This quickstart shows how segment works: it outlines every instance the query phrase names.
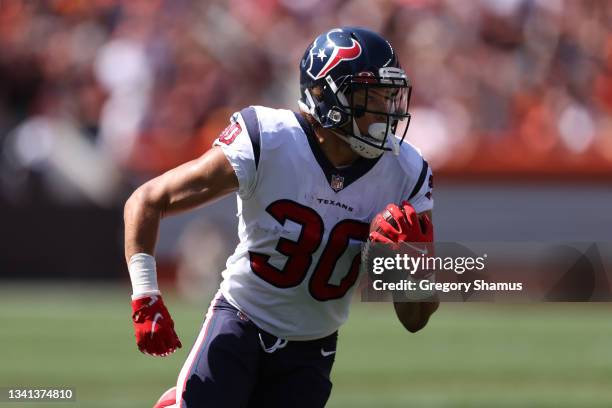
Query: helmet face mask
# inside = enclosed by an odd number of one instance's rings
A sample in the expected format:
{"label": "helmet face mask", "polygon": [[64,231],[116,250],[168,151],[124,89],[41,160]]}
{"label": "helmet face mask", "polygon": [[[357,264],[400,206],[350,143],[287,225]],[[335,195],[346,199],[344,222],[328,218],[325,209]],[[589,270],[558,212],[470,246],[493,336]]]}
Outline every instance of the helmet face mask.
{"label": "helmet face mask", "polygon": [[[307,50],[301,64],[301,79],[302,97],[299,102],[301,109],[312,116],[323,128],[332,130],[349,144],[354,151],[366,158],[377,158],[385,151],[392,151],[397,154],[406,134],[410,118],[408,107],[411,94],[411,86],[405,73],[400,67],[395,54],[389,43],[377,34],[364,29],[355,28],[333,29],[318,37]],[[316,55],[342,55],[338,50],[345,52],[350,58],[321,59],[319,67],[314,65]],[[400,129],[404,129],[401,135],[394,134]],[[352,51],[359,47],[359,55]],[[401,122],[405,122],[405,126],[399,126]],[[313,70],[319,74],[313,75]]]}
{"label": "helmet face mask", "polygon": [[[397,137],[397,146],[401,145],[406,135],[410,119],[408,111],[408,106],[411,93],[411,87],[405,77],[388,81],[385,77],[375,76],[358,76],[347,78],[348,82],[347,87],[341,87],[336,94],[338,106],[346,118],[345,124],[337,129],[347,137],[354,138],[369,146],[380,150],[379,154],[385,151],[392,151]],[[403,129],[401,136],[396,133],[400,128]],[[405,120],[405,126],[398,125]]]}

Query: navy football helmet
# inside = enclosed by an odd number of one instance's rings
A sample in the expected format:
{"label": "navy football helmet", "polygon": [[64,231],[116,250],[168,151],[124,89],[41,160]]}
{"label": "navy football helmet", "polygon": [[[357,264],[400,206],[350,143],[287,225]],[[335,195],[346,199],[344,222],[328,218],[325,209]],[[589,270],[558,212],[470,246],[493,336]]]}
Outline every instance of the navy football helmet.
{"label": "navy football helmet", "polygon": [[[367,29],[352,27],[334,28],[318,36],[306,50],[300,64],[300,75],[301,96],[299,102],[300,109],[309,114],[324,128],[332,130],[349,144],[354,151],[366,158],[374,158],[380,156],[383,152],[392,150],[397,154],[405,136],[411,116],[407,111],[412,87],[391,45],[380,35]],[[373,114],[378,121],[369,125],[366,133],[360,130],[356,120],[367,113]],[[394,135],[399,128],[400,121],[406,121],[401,135]]]}

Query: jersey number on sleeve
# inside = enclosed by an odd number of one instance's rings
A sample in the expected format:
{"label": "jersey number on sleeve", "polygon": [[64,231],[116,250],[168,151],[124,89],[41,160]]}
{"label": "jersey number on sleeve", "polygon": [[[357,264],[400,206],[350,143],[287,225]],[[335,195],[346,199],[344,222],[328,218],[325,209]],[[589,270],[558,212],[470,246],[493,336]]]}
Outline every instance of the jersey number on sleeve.
{"label": "jersey number on sleeve", "polygon": [[[280,288],[287,288],[299,285],[304,279],[313,261],[313,253],[318,249],[323,237],[324,229],[323,221],[315,210],[290,200],[278,200],[269,205],[266,210],[272,217],[282,225],[288,220],[301,225],[301,233],[296,241],[285,238],[280,238],[275,249],[288,258],[283,269],[279,269],[269,263],[269,255],[250,251],[250,261],[253,272],[270,284]],[[309,290],[314,299],[324,301],[343,297],[356,281],[359,273],[360,258],[359,253],[354,257],[348,270],[337,286],[329,282],[338,261],[348,247],[350,240],[366,241],[369,230],[369,224],[354,220],[343,220],[334,226],[329,235],[328,243],[323,250],[309,282]]]}

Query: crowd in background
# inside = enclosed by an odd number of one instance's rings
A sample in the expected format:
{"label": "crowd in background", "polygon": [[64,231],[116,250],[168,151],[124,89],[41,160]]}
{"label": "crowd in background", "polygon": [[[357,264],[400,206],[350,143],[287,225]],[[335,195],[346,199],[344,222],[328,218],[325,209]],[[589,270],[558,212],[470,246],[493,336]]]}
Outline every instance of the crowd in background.
{"label": "crowd in background", "polygon": [[547,166],[560,166],[560,173],[593,166],[612,171],[612,3],[606,0],[348,0],[228,0],[201,1],[173,0],[0,0],[0,197],[13,202],[28,198],[34,184],[60,201],[86,200],[104,206],[122,201],[128,187],[203,153],[226,124],[231,113],[251,104],[297,109],[299,61],[307,45],[319,33],[336,26],[355,25],[377,30],[391,41],[414,85],[408,139],[420,148],[435,169],[452,173],[471,168],[526,168],[531,172]]}

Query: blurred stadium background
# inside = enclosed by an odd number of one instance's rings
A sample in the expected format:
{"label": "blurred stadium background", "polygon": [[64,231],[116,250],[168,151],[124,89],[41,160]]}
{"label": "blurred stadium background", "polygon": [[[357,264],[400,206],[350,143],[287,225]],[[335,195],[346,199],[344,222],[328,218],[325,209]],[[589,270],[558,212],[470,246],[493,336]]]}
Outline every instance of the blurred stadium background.
{"label": "blurred stadium background", "polygon": [[[199,328],[207,301],[216,287],[226,257],[235,243],[235,200],[232,196],[206,208],[163,221],[157,253],[163,288],[172,295],[168,301],[186,348],[168,359],[156,360],[140,355],[134,346],[129,318],[129,285],[122,252],[122,205],[133,189],[144,181],[206,151],[234,111],[251,104],[297,109],[299,59],[314,35],[336,25],[361,25],[381,32],[393,43],[414,83],[409,140],[421,149],[436,173],[434,221],[438,240],[555,241],[612,241],[612,3],[605,0],[363,0],[153,1],[81,0],[0,1],[0,386],[66,385],[76,388],[78,407],[147,407],[173,382]],[[329,407],[612,406],[611,306],[604,304],[550,304],[537,306],[443,305],[426,330],[416,336],[404,334],[388,305],[355,304],[353,316],[343,331],[334,374],[335,388]]]}

